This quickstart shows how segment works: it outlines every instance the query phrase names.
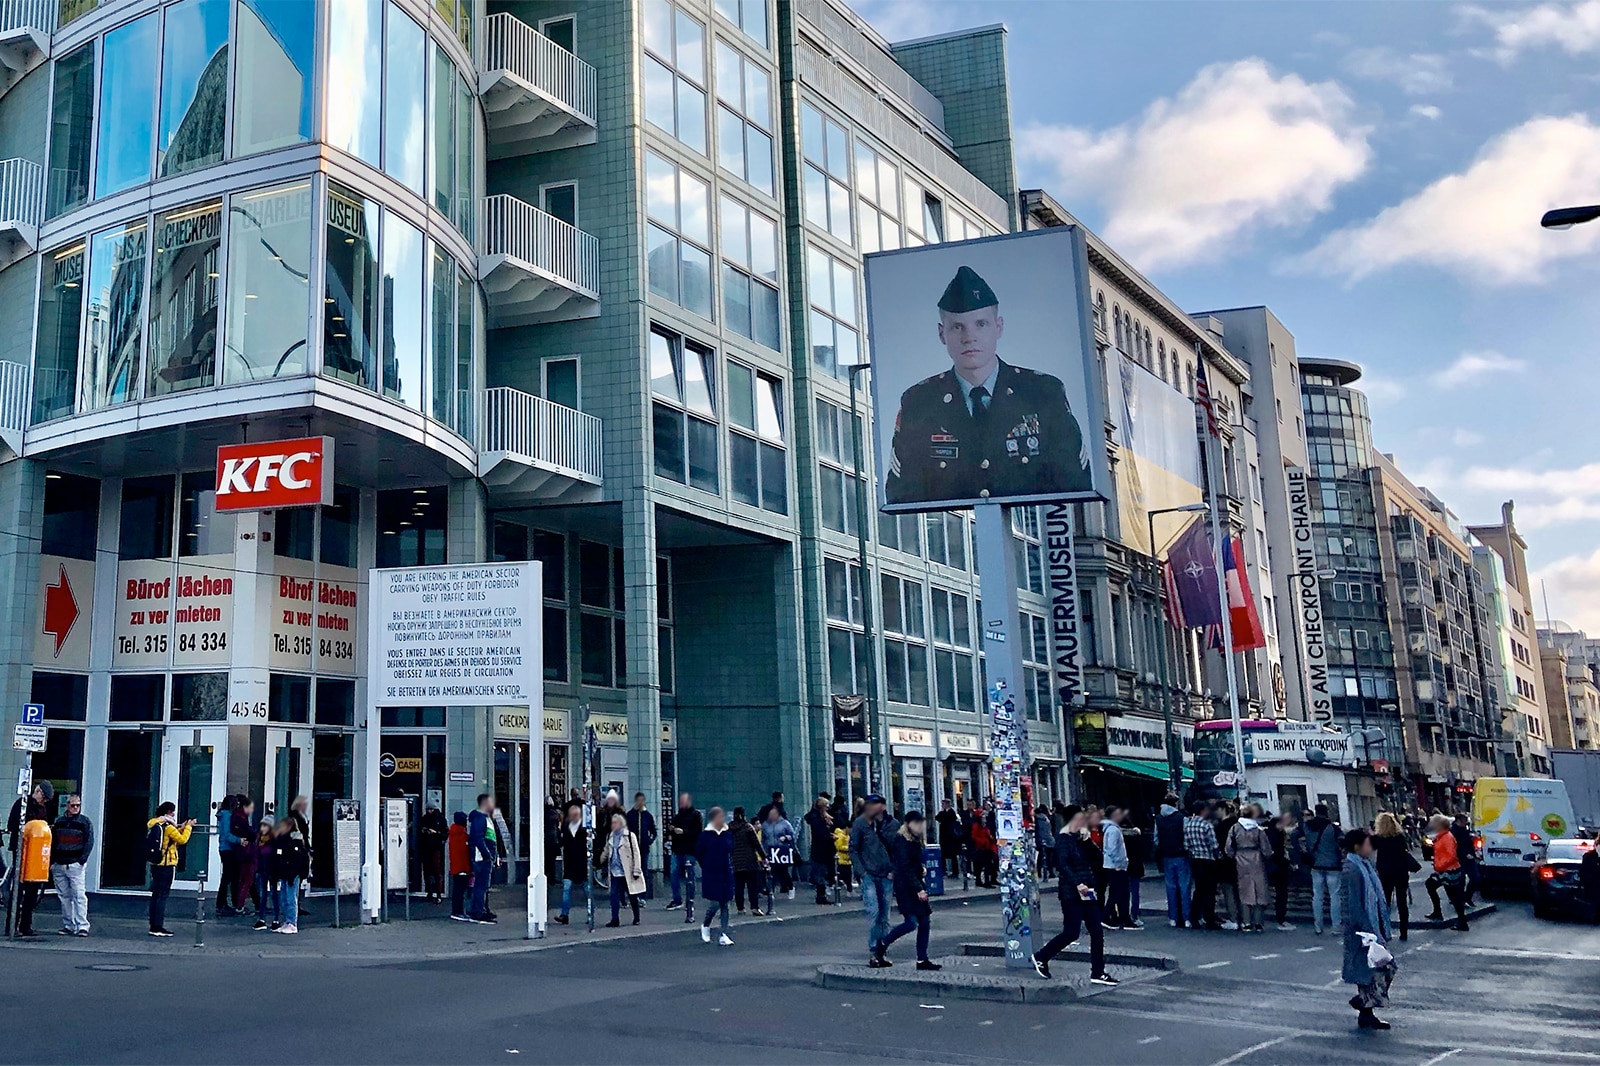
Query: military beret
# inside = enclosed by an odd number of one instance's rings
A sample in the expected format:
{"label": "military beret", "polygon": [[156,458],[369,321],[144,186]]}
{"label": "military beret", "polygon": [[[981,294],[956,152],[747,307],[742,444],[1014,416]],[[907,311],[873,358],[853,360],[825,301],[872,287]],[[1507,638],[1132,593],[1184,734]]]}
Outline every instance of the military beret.
{"label": "military beret", "polygon": [[938,304],[941,311],[957,314],[997,305],[998,298],[984,279],[968,266],[962,265],[947,286]]}

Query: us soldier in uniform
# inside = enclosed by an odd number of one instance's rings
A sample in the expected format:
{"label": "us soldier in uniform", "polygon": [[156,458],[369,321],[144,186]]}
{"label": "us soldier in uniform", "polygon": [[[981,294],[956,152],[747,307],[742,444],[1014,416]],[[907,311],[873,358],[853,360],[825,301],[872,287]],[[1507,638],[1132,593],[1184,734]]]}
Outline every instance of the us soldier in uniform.
{"label": "us soldier in uniform", "polygon": [[938,333],[952,361],[952,368],[919,382],[904,392],[894,432],[886,493],[888,504],[1066,494],[1091,489],[1087,447],[1061,381],[1057,377],[1011,365],[999,359],[996,348],[1005,327],[994,292],[972,268],[962,265],[941,296]]}

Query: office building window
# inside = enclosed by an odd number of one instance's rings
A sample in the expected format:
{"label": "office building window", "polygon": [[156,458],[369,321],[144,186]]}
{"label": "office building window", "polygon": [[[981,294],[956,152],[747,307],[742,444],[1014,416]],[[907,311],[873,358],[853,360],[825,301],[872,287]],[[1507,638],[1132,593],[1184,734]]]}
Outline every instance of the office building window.
{"label": "office building window", "polygon": [[45,256],[40,285],[34,376],[32,420],[37,423],[72,414],[74,409],[79,367],[80,316],[83,305],[85,243],[80,242]]}
{"label": "office building window", "polygon": [[227,61],[231,0],[182,0],[165,8],[157,176],[172,176],[215,163],[222,159],[228,90]]}
{"label": "office building window", "polygon": [[42,546],[48,554],[88,560],[95,559],[98,527],[100,482],[94,479],[55,471],[46,472],[43,515]]}
{"label": "office building window", "polygon": [[740,28],[745,34],[765,48],[770,47],[767,0],[716,0],[716,8],[719,14]]}
{"label": "office building window", "polygon": [[802,103],[803,182],[805,219],[810,223],[848,244],[853,242],[851,214],[849,139],[844,128],[809,103]]}
{"label": "office building window", "polygon": [[934,644],[935,687],[938,706],[947,709],[973,710],[977,708],[974,683],[970,612],[970,602],[966,596],[934,586],[931,590],[931,619]]}
{"label": "office building window", "polygon": [[235,51],[235,91],[232,151],[238,156],[308,141],[312,134],[312,120],[315,54],[315,6],[278,0],[240,0]]}
{"label": "office building window", "polygon": [[379,342],[378,327],[379,266],[378,255],[379,209],[376,203],[360,194],[330,183],[327,199],[325,293],[323,303],[324,373],[370,390],[376,387],[376,350]]}
{"label": "office building window", "polygon": [[[850,412],[820,399],[816,401],[819,466],[819,486],[823,524],[826,528],[854,536],[857,531],[857,493],[871,491],[863,478],[854,445]],[[857,425],[855,432],[860,434],[862,427]]]}
{"label": "office building window", "polygon": [[888,701],[924,706],[929,705],[928,654],[924,617],[923,586],[920,582],[883,574],[880,583],[884,639],[885,687]]}
{"label": "office building window", "polygon": [[1029,719],[1046,722],[1053,722],[1054,714],[1052,701],[1046,621],[1043,617],[1022,612],[1020,616],[1024,643],[1025,700]]}
{"label": "office building window", "polygon": [[675,691],[675,654],[674,599],[672,593],[670,556],[663,554],[656,557],[657,647],[661,690],[666,693]]}
{"label": "office building window", "polygon": [[150,294],[149,376],[146,395],[155,396],[214,384],[217,334],[217,304],[222,216],[220,201],[170,212],[155,219],[155,251]]}
{"label": "office building window", "polygon": [[782,514],[787,514],[785,431],[781,380],[731,360],[728,364],[728,404],[731,490],[733,499]]}
{"label": "office building window", "polygon": [[645,116],[650,123],[702,155],[707,153],[705,30],[703,24],[667,0],[644,0],[644,69]]}
{"label": "office building window", "polygon": [[424,246],[421,232],[391,212],[385,212],[382,222],[381,283],[384,302],[383,323],[383,395],[422,411],[425,305],[423,301]]}
{"label": "office building window", "polygon": [[233,196],[229,208],[229,253],[223,382],[230,383],[305,373],[307,362],[307,329],[311,243],[311,183],[304,181]]}
{"label": "office building window", "polygon": [[716,370],[714,353],[663,330],[653,328],[649,336],[653,402],[654,467],[656,475],[713,493],[719,492],[717,425],[715,395]]}
{"label": "office building window", "polygon": [[709,205],[709,188],[706,183],[654,153],[646,153],[647,211],[649,218],[647,255],[650,292],[711,319],[711,273]]}
{"label": "office building window", "polygon": [[168,476],[156,476],[123,480],[120,516],[119,559],[127,560],[172,558],[173,554],[174,502],[174,479]]}
{"label": "office building window", "polygon": [[769,73],[759,64],[749,59],[720,39],[716,44],[716,69],[718,109],[718,163],[721,168],[770,195],[774,194],[772,115]]}
{"label": "office building window", "polygon": [[97,234],[91,239],[88,290],[85,408],[96,409],[137,399],[140,382],[140,350],[143,331],[147,224],[141,221]]}
{"label": "office building window", "polygon": [[102,197],[150,180],[155,140],[156,83],[157,69],[151,58],[158,54],[159,16],[152,13],[109,32],[102,43],[102,69],[98,115],[98,149],[95,194]]}
{"label": "office building window", "polygon": [[93,131],[94,90],[96,49],[92,41],[57,61],[54,73],[55,84],[51,111],[49,164],[46,217],[51,218],[86,202],[88,196],[89,172]]}
{"label": "office building window", "polygon": [[380,165],[381,111],[384,86],[381,76],[383,56],[383,0],[341,0],[328,6],[330,40],[337,42],[339,61],[330,63],[327,79],[324,138],[328,144],[356,156],[374,166]]}
{"label": "office building window", "polygon": [[428,50],[426,32],[391,2],[389,8],[384,71],[384,169],[420,195],[424,193],[427,167],[426,144],[426,91]]}
{"label": "office building window", "polygon": [[582,540],[579,544],[579,583],[582,608],[580,620],[580,650],[581,682],[586,685],[605,687],[622,687],[626,681],[624,630],[624,577],[622,549]]}
{"label": "office building window", "polygon": [[900,184],[898,168],[887,157],[860,140],[855,143],[855,182],[857,192],[861,198],[858,219],[859,245],[863,253],[896,249],[901,246],[900,215]]}
{"label": "office building window", "polygon": [[879,541],[882,546],[899,550],[911,555],[922,556],[923,552],[921,540],[921,516],[913,514],[890,515],[879,511],[878,516]]}
{"label": "office building window", "polygon": [[723,307],[724,320],[733,331],[773,350],[780,350],[780,298],[777,286],[777,227],[771,219],[725,195],[720,199]]}
{"label": "office building window", "polygon": [[448,493],[444,487],[380,491],[377,495],[378,566],[385,568],[445,564],[447,560]]}
{"label": "office building window", "polygon": [[832,693],[848,694],[865,692],[869,677],[859,565],[838,559],[824,558],[825,605],[828,622],[827,630],[830,686]]}
{"label": "office building window", "polygon": [[848,377],[850,367],[861,361],[857,325],[856,269],[813,245],[807,248],[807,288],[811,311],[809,319],[813,363],[819,369],[841,379]]}

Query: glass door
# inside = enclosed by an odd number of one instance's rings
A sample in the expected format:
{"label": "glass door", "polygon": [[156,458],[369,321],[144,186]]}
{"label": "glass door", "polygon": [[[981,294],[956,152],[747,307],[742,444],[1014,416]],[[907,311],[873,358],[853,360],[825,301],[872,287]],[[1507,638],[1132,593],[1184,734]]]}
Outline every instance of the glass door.
{"label": "glass door", "polygon": [[310,731],[269,728],[267,734],[265,788],[264,805],[258,809],[258,816],[275,820],[287,815],[295,798],[302,795],[309,796],[313,764],[311,749],[312,741]]}
{"label": "glass door", "polygon": [[215,835],[215,821],[227,784],[228,731],[226,727],[190,728],[169,728],[166,734],[161,773],[161,795],[173,797],[179,822],[194,818],[194,832],[189,844],[180,849],[176,881],[203,882],[209,890],[220,882],[220,870]]}

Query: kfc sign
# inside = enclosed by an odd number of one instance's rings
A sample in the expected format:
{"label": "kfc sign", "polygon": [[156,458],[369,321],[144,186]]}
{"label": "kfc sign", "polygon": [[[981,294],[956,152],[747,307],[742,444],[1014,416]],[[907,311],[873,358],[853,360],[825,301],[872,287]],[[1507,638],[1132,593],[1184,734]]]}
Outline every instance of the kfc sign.
{"label": "kfc sign", "polygon": [[217,457],[215,507],[220,512],[229,512],[331,504],[333,488],[333,438],[322,436],[291,440],[219,447]]}

